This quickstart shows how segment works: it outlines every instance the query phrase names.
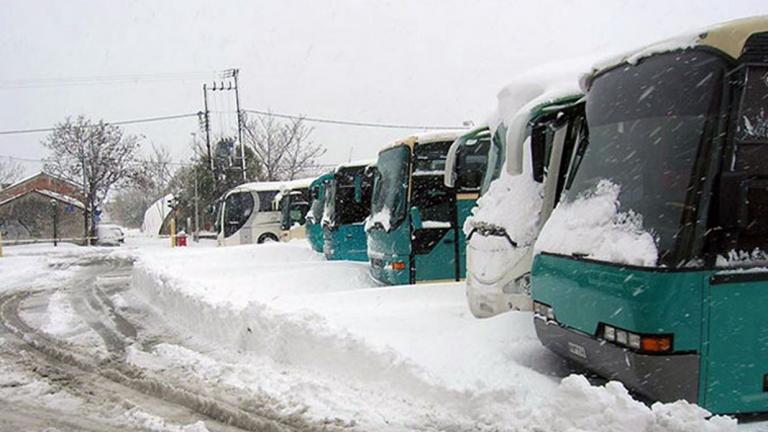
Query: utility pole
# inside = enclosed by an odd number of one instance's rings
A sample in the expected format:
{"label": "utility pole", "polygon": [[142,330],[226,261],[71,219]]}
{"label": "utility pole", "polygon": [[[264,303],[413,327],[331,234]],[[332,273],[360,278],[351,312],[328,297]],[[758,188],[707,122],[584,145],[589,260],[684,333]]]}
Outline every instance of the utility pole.
{"label": "utility pole", "polygon": [[195,229],[193,239],[195,242],[199,242],[199,204],[198,183],[198,179],[197,172],[195,172],[195,186],[194,190],[195,194],[195,215],[194,213],[195,221]]}
{"label": "utility pole", "polygon": [[58,229],[57,225],[58,219],[58,204],[55,199],[51,199],[50,202],[52,210],[53,224],[53,246],[56,247],[58,243]]}
{"label": "utility pole", "polygon": [[241,158],[241,166],[243,181],[247,181],[246,168],[245,153],[244,149],[245,145],[243,141],[242,124],[242,112],[240,108],[239,95],[239,86],[238,81],[239,69],[231,69],[233,78],[234,78],[235,88],[234,87],[235,94],[237,115],[238,135],[238,142],[240,146]]}
{"label": "utility pole", "polygon": [[[222,75],[223,79],[231,78],[232,80],[227,82],[227,86],[222,79],[219,86],[215,81],[210,91],[235,91],[235,98],[237,114],[237,126],[238,132],[237,141],[240,146],[240,168],[243,181],[247,181],[246,161],[245,152],[245,144],[243,141],[243,113],[240,107],[239,92],[239,69],[235,68],[225,70]],[[207,88],[204,84],[204,91]],[[206,104],[206,113],[208,108]]]}
{"label": "utility pole", "polygon": [[83,176],[83,197],[84,226],[84,246],[90,246],[89,229],[88,193],[86,163],[85,151],[84,144],[81,142],[80,148],[81,152],[81,160]]}
{"label": "utility pole", "polygon": [[213,158],[212,155],[210,137],[210,120],[208,104],[207,91],[207,84],[203,84],[204,108],[204,125],[206,142],[207,154],[209,160],[211,173],[214,179],[214,186],[216,183],[216,176]]}

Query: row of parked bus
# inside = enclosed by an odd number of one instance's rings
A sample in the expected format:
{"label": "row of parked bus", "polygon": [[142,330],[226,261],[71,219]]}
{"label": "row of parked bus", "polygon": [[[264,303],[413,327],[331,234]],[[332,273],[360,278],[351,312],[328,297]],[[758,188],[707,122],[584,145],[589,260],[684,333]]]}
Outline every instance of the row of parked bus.
{"label": "row of parked bus", "polygon": [[[768,77],[768,16],[730,22],[621,55],[579,74],[565,65],[525,75],[499,92],[497,110],[487,123],[470,131],[445,131],[412,135],[383,147],[375,160],[342,165],[295,190],[282,191],[282,231],[302,223],[312,247],[330,259],[369,261],[372,277],[385,284],[407,284],[443,280],[466,280],[469,308],[476,317],[489,317],[511,309],[533,310],[536,333],[546,348],[607,378],[620,380],[633,390],[657,401],[689,400],[717,413],[768,412],[768,324],[763,317],[768,303]],[[274,195],[262,194],[267,185],[260,183],[238,187],[228,195],[221,225],[224,244],[241,229],[239,242],[279,238],[279,234],[245,232],[243,221],[254,217],[255,209],[269,209]],[[252,197],[234,197],[248,189]]]}

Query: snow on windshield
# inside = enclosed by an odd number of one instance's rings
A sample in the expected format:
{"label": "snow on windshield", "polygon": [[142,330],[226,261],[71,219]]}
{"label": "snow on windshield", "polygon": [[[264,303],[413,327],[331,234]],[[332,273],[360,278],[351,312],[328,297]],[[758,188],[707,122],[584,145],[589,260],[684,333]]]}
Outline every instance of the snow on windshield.
{"label": "snow on windshield", "polygon": [[391,217],[391,209],[388,207],[383,207],[380,211],[371,215],[366,219],[364,227],[367,232],[379,223],[384,231],[389,231],[391,227],[390,223]]}
{"label": "snow on windshield", "polygon": [[658,258],[658,251],[654,237],[643,229],[642,216],[632,211],[619,212],[619,200],[620,186],[606,180],[601,180],[592,192],[581,195],[571,202],[561,201],[546,223],[535,245],[534,253],[546,252],[567,255],[576,255],[608,262],[641,266],[655,266]]}
{"label": "snow on windshield", "polygon": [[533,180],[530,153],[530,137],[524,144],[526,165],[522,174],[513,176],[503,170],[500,178],[491,183],[489,190],[477,201],[477,205],[472,211],[472,215],[465,220],[464,231],[468,236],[473,229],[481,225],[499,227],[504,229],[511,240],[515,242],[520,246],[532,244],[538,231],[540,213],[543,200],[543,185]]}

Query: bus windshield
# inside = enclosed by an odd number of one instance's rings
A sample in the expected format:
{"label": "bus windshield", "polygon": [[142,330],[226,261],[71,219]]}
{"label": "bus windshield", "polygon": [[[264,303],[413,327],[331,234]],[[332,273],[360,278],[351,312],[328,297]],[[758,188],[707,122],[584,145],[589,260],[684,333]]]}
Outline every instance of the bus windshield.
{"label": "bus windshield", "polygon": [[335,179],[331,179],[326,183],[324,204],[322,223],[327,224],[333,225],[336,215],[335,210],[336,190],[337,184]]}
{"label": "bus windshield", "polygon": [[312,199],[311,206],[308,217],[311,223],[316,224],[321,223],[323,215],[324,207],[324,194],[320,186],[312,189]]}
{"label": "bus windshield", "polygon": [[408,183],[409,147],[402,145],[382,151],[378,157],[376,174],[372,196],[371,215],[376,215],[383,212],[389,211],[389,226],[393,228],[405,219],[406,195]]}
{"label": "bus windshield", "polygon": [[622,65],[596,77],[587,95],[586,114],[589,132],[588,145],[576,161],[576,171],[566,196],[567,202],[590,193],[600,180],[608,180],[620,188],[618,203],[620,212],[632,211],[642,217],[643,228],[656,239],[658,254],[658,264],[678,267],[687,252],[675,246],[694,226],[686,222],[696,210],[694,180],[697,174],[694,170],[702,145],[711,140],[711,128],[716,120],[718,99],[727,65],[719,56],[702,51],[690,50],[669,53],[648,58],[636,65]]}
{"label": "bus windshield", "polygon": [[239,229],[243,227],[250,217],[253,211],[254,205],[254,199],[250,192],[236,192],[227,196],[224,205],[224,236],[229,237],[236,233]]}
{"label": "bus windshield", "polygon": [[504,165],[506,150],[506,140],[507,128],[502,122],[496,129],[492,137],[488,152],[487,162],[481,185],[480,192],[481,195],[485,194],[488,190],[492,181],[498,178]]}
{"label": "bus windshield", "polygon": [[282,195],[282,196],[278,205],[278,209],[281,214],[281,229],[286,230],[290,229],[291,225],[291,197],[290,193],[286,193]]}

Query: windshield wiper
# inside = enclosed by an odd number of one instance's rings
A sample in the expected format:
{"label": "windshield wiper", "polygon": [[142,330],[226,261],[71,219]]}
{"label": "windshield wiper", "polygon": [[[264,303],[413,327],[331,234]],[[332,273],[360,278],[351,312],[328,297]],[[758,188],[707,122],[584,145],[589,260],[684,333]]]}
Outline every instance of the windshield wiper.
{"label": "windshield wiper", "polygon": [[468,242],[476,232],[485,237],[502,237],[506,238],[509,243],[515,248],[517,248],[518,244],[510,238],[505,228],[489,223],[484,222],[480,222],[472,225],[474,226],[467,239]]}

